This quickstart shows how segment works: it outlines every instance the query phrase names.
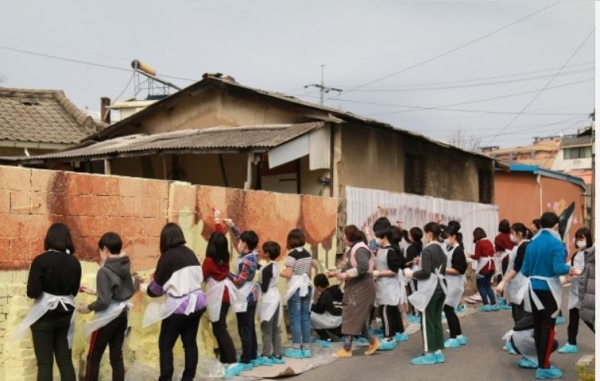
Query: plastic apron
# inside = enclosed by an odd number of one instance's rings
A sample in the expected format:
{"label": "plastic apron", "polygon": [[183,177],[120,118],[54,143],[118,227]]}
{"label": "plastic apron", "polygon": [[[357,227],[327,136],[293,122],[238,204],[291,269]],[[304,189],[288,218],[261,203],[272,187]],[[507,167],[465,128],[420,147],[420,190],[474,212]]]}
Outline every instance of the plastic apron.
{"label": "plastic apron", "polygon": [[223,296],[226,286],[228,291],[231,306],[235,309],[246,302],[247,294],[244,296],[241,290],[236,287],[231,280],[227,278],[221,281],[217,281],[213,277],[209,277],[206,282],[207,313],[211,322],[219,322],[221,309],[223,301]]}
{"label": "plastic apron", "polygon": [[[239,288],[230,281],[232,286],[234,287],[230,287],[230,290],[234,290],[235,296],[234,300],[231,301],[232,308],[234,312],[239,313],[243,313],[247,311],[248,303],[248,298],[251,293],[256,285],[256,283],[253,279],[252,281],[246,281],[243,286]],[[236,266],[238,268],[242,257],[240,257]],[[252,255],[256,256],[255,252],[247,255]],[[230,297],[232,294],[230,291]]]}
{"label": "plastic apron", "polygon": [[196,290],[182,297],[175,297],[168,295],[165,298],[165,302],[151,302],[147,307],[143,319],[142,326],[143,328],[159,322],[171,316],[178,308],[182,304],[187,300],[189,304],[184,312],[185,315],[189,315],[193,313],[195,309],[197,301],[198,293],[201,290]]}
{"label": "plastic apron", "polygon": [[[441,268],[437,268],[434,273],[432,273],[428,279],[422,280],[418,280],[418,290],[409,296],[408,298],[411,303],[418,311],[423,312],[429,303],[437,287],[438,281],[446,295],[448,291],[444,279],[444,275],[440,274]],[[437,241],[429,244],[437,244],[441,246]]]}
{"label": "plastic apron", "polygon": [[[400,272],[392,277],[378,277],[376,281],[376,305],[398,305],[400,301],[400,292],[402,285],[402,281],[400,278]],[[376,256],[376,268],[378,271],[389,270],[389,267],[387,263],[387,251],[380,250],[379,254],[386,254]]]}
{"label": "plastic apron", "polygon": [[561,302],[562,298],[562,286],[558,277],[550,277],[534,276],[530,276],[527,283],[526,283],[530,292],[530,298],[524,298],[525,303],[524,306],[526,311],[532,312],[532,307],[531,302],[533,302],[538,310],[541,310],[545,308],[544,306],[535,293],[533,289],[531,284],[531,280],[534,279],[546,281],[554,298],[556,302],[558,307],[551,317],[556,318],[560,311]]}
{"label": "plastic apron", "polygon": [[299,296],[304,297],[308,295],[309,291],[310,283],[310,279],[307,273],[300,275],[293,275],[288,282],[285,296],[285,300],[288,301],[294,294],[298,290],[300,290]]}
{"label": "plastic apron", "polygon": [[321,314],[310,312],[311,327],[314,329],[333,329],[339,327],[342,323],[342,315],[338,316],[332,315],[328,312]]}
{"label": "plastic apron", "polygon": [[[527,291],[527,278],[522,275],[521,272],[517,272],[515,276],[509,281],[505,287],[504,294],[505,300],[509,303],[517,304],[518,305],[522,303]],[[528,242],[528,240],[523,241],[513,248],[509,257],[509,264],[507,268],[507,273],[514,270],[514,264],[518,250],[518,249],[523,242]]]}
{"label": "plastic apron", "polygon": [[[571,280],[568,301],[568,309],[580,308],[581,304],[579,297],[579,290],[580,276],[573,276]],[[577,268],[578,270],[583,271],[584,263],[583,257],[584,255],[584,251],[579,251],[575,256],[573,263],[573,267]]]}
{"label": "plastic apron", "polygon": [[84,337],[87,341],[93,332],[105,326],[114,320],[121,315],[124,310],[129,310],[134,305],[126,301],[122,301],[120,302],[112,300],[109,304],[106,309],[96,312],[93,319],[83,325],[83,329]]}
{"label": "plastic apron", "polygon": [[501,275],[502,273],[502,263],[504,259],[505,258],[511,254],[512,250],[505,249],[502,253],[494,255],[494,261],[496,269],[495,271],[495,275]]}
{"label": "plastic apron", "polygon": [[[59,296],[43,292],[40,297],[36,298],[26,317],[17,328],[16,331],[11,340],[17,340],[21,339],[28,328],[37,321],[49,311],[57,308],[60,304],[63,308],[67,309],[67,305],[75,306],[74,298],[72,295],[64,296]],[[67,337],[69,345],[69,348],[72,348],[74,333],[74,320],[75,314],[73,311]]]}
{"label": "plastic apron", "polygon": [[[457,307],[459,304],[462,296],[464,292],[464,284],[466,283],[466,279],[465,275],[456,275],[446,274],[447,289],[446,296],[444,304],[451,307]],[[455,248],[454,246],[451,251],[447,253],[447,268],[452,267],[452,256],[454,252]]]}
{"label": "plastic apron", "polygon": [[[266,321],[270,321],[274,315],[278,308],[281,304],[281,296],[278,290],[277,286],[279,279],[279,274],[277,265],[273,264],[274,271],[273,276],[270,281],[269,287],[267,291],[261,295],[259,311],[259,316],[260,322]],[[283,309],[279,308],[278,321],[281,321],[282,315],[282,310]],[[262,281],[262,273],[266,265],[260,271],[261,279]]]}

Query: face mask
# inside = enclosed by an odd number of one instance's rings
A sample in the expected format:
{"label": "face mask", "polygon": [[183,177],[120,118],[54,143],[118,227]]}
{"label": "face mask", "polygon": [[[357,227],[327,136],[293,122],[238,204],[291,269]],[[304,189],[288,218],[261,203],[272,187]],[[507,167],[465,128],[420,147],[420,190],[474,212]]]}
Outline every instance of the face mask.
{"label": "face mask", "polygon": [[513,243],[517,243],[518,241],[517,237],[515,236],[517,235],[512,234],[511,233],[510,238]]}
{"label": "face mask", "polygon": [[450,240],[451,239],[446,239],[445,238],[444,243],[449,246],[452,244]]}
{"label": "face mask", "polygon": [[577,247],[581,249],[583,249],[587,247],[586,242],[585,240],[580,240],[576,242]]}
{"label": "face mask", "polygon": [[376,237],[375,242],[378,247],[382,247],[383,243],[383,240],[381,238],[377,238]]}

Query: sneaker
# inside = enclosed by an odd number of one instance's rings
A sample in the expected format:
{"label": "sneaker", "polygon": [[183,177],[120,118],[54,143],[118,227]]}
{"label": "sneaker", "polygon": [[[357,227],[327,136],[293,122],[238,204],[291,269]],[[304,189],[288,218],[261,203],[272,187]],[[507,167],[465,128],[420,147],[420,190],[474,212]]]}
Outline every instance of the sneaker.
{"label": "sneaker", "polygon": [[408,341],[409,337],[406,333],[396,333],[395,337],[394,335],[394,340],[397,342],[401,342]]}
{"label": "sneaker", "polygon": [[468,341],[469,340],[465,337],[467,336],[462,335],[458,337],[457,338],[458,342],[459,340],[460,345],[466,345]]}
{"label": "sneaker", "polygon": [[557,368],[553,367],[549,368],[550,369],[537,368],[536,373],[535,375],[536,379],[556,379],[561,378],[563,374],[561,370]]}
{"label": "sneaker", "polygon": [[500,310],[500,308],[498,304],[490,306],[490,312],[495,312]]}
{"label": "sneaker", "polygon": [[365,352],[365,355],[372,355],[379,348],[381,344],[379,340],[375,339],[376,340],[372,343],[370,343],[368,348]]}
{"label": "sneaker", "polygon": [[241,363],[243,372],[244,371],[252,371],[254,367],[253,367],[252,363]]}
{"label": "sneaker", "polygon": [[310,349],[306,348],[302,348],[301,350],[302,358],[310,358],[312,357],[312,353]]}
{"label": "sneaker", "polygon": [[413,359],[409,362],[413,365],[433,365],[437,363],[437,358],[435,354],[425,354],[421,356]]}
{"label": "sneaker", "polygon": [[333,354],[334,357],[341,358],[347,358],[352,357],[352,351],[346,350],[342,348],[340,350]]}
{"label": "sneaker", "polygon": [[395,350],[397,345],[395,340],[393,339],[388,338],[383,340],[382,340],[378,349],[376,350],[383,351]]}
{"label": "sneaker", "polygon": [[281,365],[286,363],[284,359],[280,356],[281,357],[271,356],[270,359],[271,360],[273,364],[280,365]]}
{"label": "sneaker", "polygon": [[460,341],[457,339],[451,339],[453,338],[446,340],[444,344],[444,348],[457,348],[461,346]]}
{"label": "sneaker", "polygon": [[560,353],[563,354],[573,354],[578,353],[578,347],[577,345],[573,345],[567,343],[557,351]]}
{"label": "sneaker", "polygon": [[282,353],[284,357],[295,359],[302,359],[303,357],[302,350],[298,348],[287,348]]}
{"label": "sneaker", "polygon": [[242,364],[238,363],[232,363],[234,364],[229,364],[225,365],[225,378],[231,378],[239,375],[244,369]]}
{"label": "sneaker", "polygon": [[479,306],[479,311],[482,312],[490,312],[491,310],[491,306],[486,304],[487,305],[484,305],[480,307]]}
{"label": "sneaker", "polygon": [[445,355],[442,353],[437,353],[435,354],[436,362],[439,363],[445,363]]}
{"label": "sneaker", "polygon": [[326,348],[331,347],[332,343],[328,340],[316,339],[312,341],[314,342],[313,343],[321,346],[322,347]]}
{"label": "sneaker", "polygon": [[555,324],[557,325],[564,324],[565,322],[565,318],[561,316],[560,316],[556,318],[556,320]]}
{"label": "sneaker", "polygon": [[524,357],[522,359],[518,361],[517,365],[522,368],[530,369],[534,369],[538,368],[538,363],[536,362],[534,362]]}

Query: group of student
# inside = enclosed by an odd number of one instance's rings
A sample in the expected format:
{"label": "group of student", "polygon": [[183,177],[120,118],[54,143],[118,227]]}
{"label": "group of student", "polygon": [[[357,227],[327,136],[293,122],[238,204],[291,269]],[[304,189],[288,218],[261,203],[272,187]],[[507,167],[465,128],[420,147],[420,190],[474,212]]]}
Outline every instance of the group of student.
{"label": "group of student", "polygon": [[[38,367],[38,380],[52,380],[52,366],[55,357],[63,380],[76,380],[71,354],[74,330],[74,311],[85,314],[95,311],[95,317],[83,326],[84,338],[90,338],[85,380],[97,380],[102,353],[109,346],[113,380],[123,380],[125,372],[122,349],[128,324],[129,300],[137,289],[151,297],[166,297],[163,303],[151,302],[145,310],[143,327],[161,322],[158,342],[160,373],[159,380],[171,380],[174,372],[173,349],[177,339],[181,339],[186,357],[181,380],[193,380],[198,363],[197,335],[201,317],[207,312],[218,347],[218,356],[228,377],[258,367],[285,363],[285,358],[299,359],[311,357],[311,330],[315,330],[318,344],[328,347],[333,339],[342,339],[343,347],[333,355],[342,358],[351,357],[353,340],[368,342],[366,356],[381,350],[393,350],[399,342],[408,340],[401,312],[412,312],[412,318],[420,320],[424,349],[423,354],[411,360],[413,365],[430,365],[446,362],[442,349],[459,347],[467,343],[457,315],[466,282],[467,256],[464,251],[460,222],[451,221],[445,226],[432,221],[422,228],[414,227],[407,231],[395,226],[385,217],[379,218],[370,230],[351,225],[344,229],[345,256],[338,267],[312,278],[312,255],[304,249],[305,239],[301,230],[293,229],[288,233],[282,270],[276,262],[281,255],[281,245],[270,240],[259,247],[259,236],[252,230],[241,231],[230,219],[221,220],[220,211],[214,210],[215,231],[211,234],[203,262],[188,248],[181,228],[175,223],[166,224],[160,234],[160,256],[153,275],[136,287],[132,280],[129,257],[122,252],[122,241],[116,233],[107,233],[97,242],[102,265],[98,271],[96,291],[81,285],[81,268],[67,226],[57,223],[49,228],[44,244],[45,252],[33,260],[27,285],[27,295],[36,301],[17,331],[16,338],[31,328]],[[491,242],[481,228],[474,229],[474,235],[477,286],[483,302],[482,311],[497,311],[496,294],[505,296],[514,320],[506,349],[523,354],[519,366],[537,369],[536,378],[555,378],[561,371],[549,365],[549,356],[554,347],[554,321],[560,305],[560,277],[567,274],[593,280],[593,272],[582,264],[594,261],[590,231],[581,229],[576,233],[579,252],[566,258],[558,232],[558,216],[547,212],[540,220],[540,230],[535,236],[522,224],[500,223],[501,234],[509,235]],[[569,299],[569,343],[558,351],[571,354],[577,351],[576,342],[580,304]],[[287,302],[292,340],[291,348],[282,349],[281,330],[283,302]],[[239,359],[226,322],[229,310],[235,311],[242,350]],[[231,255],[225,228],[236,238],[237,261],[234,273],[230,272]],[[81,291],[97,296],[93,303],[75,306],[74,297]],[[494,292],[490,283],[497,267],[502,267],[502,279]],[[258,315],[262,334],[262,351],[259,355],[255,321]],[[281,277],[288,280],[283,298],[278,288]],[[449,328],[449,337],[445,342],[442,321],[444,314]],[[377,315],[381,323],[381,331],[370,329]],[[331,285],[329,278],[335,278],[344,286]],[[578,282],[571,280],[571,293],[575,293]],[[320,295],[313,304],[313,287]],[[585,298],[580,290],[574,299]]]}

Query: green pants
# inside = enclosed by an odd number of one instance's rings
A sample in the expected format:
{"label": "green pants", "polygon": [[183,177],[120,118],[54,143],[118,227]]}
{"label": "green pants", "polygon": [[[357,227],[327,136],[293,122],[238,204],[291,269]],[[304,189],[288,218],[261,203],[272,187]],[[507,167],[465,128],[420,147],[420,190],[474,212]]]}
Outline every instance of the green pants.
{"label": "green pants", "polygon": [[436,291],[433,295],[426,308],[422,318],[422,330],[425,353],[432,353],[438,350],[444,350],[444,338],[442,320],[442,313],[444,304],[445,296],[443,292]]}

